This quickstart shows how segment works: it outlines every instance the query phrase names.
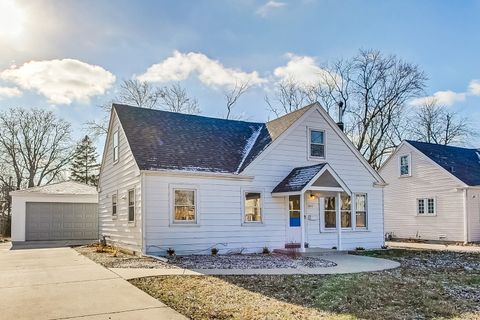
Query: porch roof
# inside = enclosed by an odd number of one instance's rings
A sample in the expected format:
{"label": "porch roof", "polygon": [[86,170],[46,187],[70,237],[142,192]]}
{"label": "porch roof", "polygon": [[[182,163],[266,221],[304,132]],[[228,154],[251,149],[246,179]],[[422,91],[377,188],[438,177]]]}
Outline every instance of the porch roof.
{"label": "porch roof", "polygon": [[295,192],[303,190],[310,182],[327,164],[325,163],[315,165],[295,168],[273,189],[272,193],[276,193]]}

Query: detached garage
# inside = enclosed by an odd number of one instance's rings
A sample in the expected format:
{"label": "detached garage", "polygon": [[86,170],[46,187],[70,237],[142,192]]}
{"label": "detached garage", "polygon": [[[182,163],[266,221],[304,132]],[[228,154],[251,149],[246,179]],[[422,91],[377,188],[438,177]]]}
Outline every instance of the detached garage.
{"label": "detached garage", "polygon": [[11,236],[13,242],[36,241],[73,240],[93,240],[98,239],[98,195],[95,187],[72,181],[68,181],[54,184],[11,192],[12,200],[12,227]]}

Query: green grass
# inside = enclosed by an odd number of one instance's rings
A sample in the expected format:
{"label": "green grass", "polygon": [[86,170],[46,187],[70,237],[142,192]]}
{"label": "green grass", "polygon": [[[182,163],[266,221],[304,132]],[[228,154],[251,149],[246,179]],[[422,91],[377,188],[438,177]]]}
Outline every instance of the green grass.
{"label": "green grass", "polygon": [[338,319],[420,319],[461,318],[480,319],[480,267],[480,255],[410,250],[390,250],[386,251],[366,251],[358,254],[383,258],[387,258],[401,262],[401,268],[380,272],[342,275],[230,276],[214,277],[189,276],[145,278],[133,280],[132,283],[185,315],[194,319],[315,319],[319,318]]}

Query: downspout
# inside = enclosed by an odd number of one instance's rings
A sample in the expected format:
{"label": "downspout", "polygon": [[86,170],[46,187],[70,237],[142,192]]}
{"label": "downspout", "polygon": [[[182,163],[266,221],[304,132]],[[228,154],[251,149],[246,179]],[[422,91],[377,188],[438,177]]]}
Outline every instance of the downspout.
{"label": "downspout", "polygon": [[142,254],[146,255],[147,254],[146,235],[146,203],[145,199],[146,194],[145,183],[145,173],[141,172],[140,176],[141,182],[141,203],[142,209],[141,207],[142,219]]}
{"label": "downspout", "polygon": [[463,207],[464,231],[464,244],[468,243],[469,239],[468,234],[468,217],[467,202],[468,198],[467,197],[467,193],[468,189],[464,187],[463,192]]}

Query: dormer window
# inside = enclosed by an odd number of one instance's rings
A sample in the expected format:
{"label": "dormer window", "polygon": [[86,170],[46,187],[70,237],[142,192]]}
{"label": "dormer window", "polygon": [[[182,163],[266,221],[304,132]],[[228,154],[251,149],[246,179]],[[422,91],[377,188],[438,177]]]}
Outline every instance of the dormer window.
{"label": "dormer window", "polygon": [[325,133],[324,131],[311,129],[309,137],[310,139],[309,153],[310,157],[315,158],[325,158]]}
{"label": "dormer window", "polygon": [[118,161],[119,157],[119,135],[118,130],[113,133],[113,161],[114,163]]}
{"label": "dormer window", "polygon": [[410,159],[410,155],[401,155],[400,158],[399,162],[400,176],[410,176],[411,174]]}

